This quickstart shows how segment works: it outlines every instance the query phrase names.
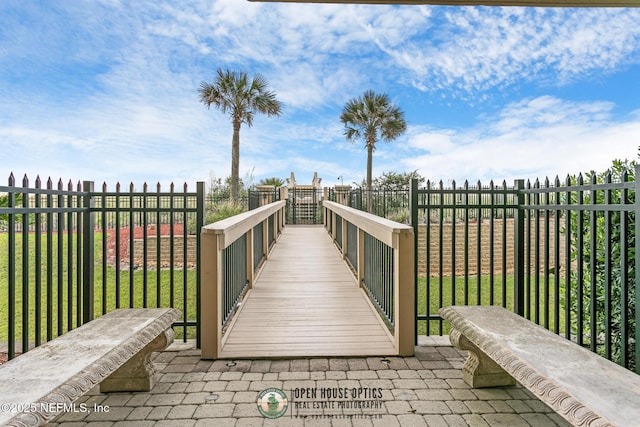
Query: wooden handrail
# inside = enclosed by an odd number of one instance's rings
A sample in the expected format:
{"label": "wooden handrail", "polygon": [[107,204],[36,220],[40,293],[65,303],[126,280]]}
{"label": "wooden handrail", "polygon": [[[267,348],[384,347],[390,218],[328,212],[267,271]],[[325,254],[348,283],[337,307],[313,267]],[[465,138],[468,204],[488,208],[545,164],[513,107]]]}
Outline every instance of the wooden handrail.
{"label": "wooden handrail", "polygon": [[[378,216],[330,201],[325,200],[322,205],[325,210],[325,225],[335,224],[338,216],[342,219],[342,256],[346,259],[347,237],[347,222],[358,227],[357,240],[358,265],[356,274],[358,283],[362,287],[365,266],[364,249],[365,233],[372,236],[393,249],[393,277],[394,311],[393,333],[398,354],[404,356],[412,356],[415,351],[415,268],[415,244],[413,227],[395,222]],[[336,238],[334,225],[330,231],[334,242]]]}
{"label": "wooden handrail", "polygon": [[277,201],[257,208],[216,222],[205,226],[201,229],[203,234],[213,234],[222,236],[220,241],[223,249],[225,248],[258,224],[285,207],[287,201]]}
{"label": "wooden handrail", "polygon": [[323,201],[323,206],[334,212],[351,223],[358,226],[361,229],[389,246],[393,246],[394,235],[401,234],[413,234],[413,227],[390,220],[356,209],[330,201]]}
{"label": "wooden handrail", "polygon": [[[245,266],[247,274],[248,288],[252,286],[255,278],[253,240],[254,227],[262,222],[263,245],[267,245],[268,219],[275,214],[275,235],[279,235],[284,225],[284,219],[285,201],[277,201],[238,215],[204,226],[201,231],[201,260],[200,289],[201,297],[200,301],[201,311],[201,350],[203,359],[217,359],[222,346],[222,289],[224,284],[223,269],[223,254],[225,249],[243,235],[247,235]],[[265,247],[263,253],[268,257],[268,247]]]}

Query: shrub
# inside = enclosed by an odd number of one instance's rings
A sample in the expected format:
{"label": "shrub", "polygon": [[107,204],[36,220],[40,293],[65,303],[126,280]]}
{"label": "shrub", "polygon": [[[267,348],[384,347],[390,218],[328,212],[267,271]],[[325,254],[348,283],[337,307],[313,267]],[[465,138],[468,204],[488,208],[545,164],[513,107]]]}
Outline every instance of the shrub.
{"label": "shrub", "polygon": [[[230,201],[226,201],[206,206],[204,224],[207,225],[236,215],[245,211],[245,207],[240,203],[234,203]],[[187,228],[189,234],[195,234],[199,232],[196,228],[196,222],[195,218],[192,218],[188,221]]]}
{"label": "shrub", "polygon": [[244,206],[238,203],[234,203],[230,201],[226,201],[209,207],[205,215],[205,224],[209,224],[234,216],[239,214],[245,211]]}
{"label": "shrub", "polygon": [[[610,321],[611,327],[611,359],[621,364],[628,358],[631,370],[635,368],[635,315],[635,217],[634,212],[629,212],[626,236],[622,236],[621,212],[611,212],[611,232],[608,250],[605,242],[609,237],[605,232],[605,221],[603,212],[597,212],[595,228],[590,228],[587,214],[583,230],[578,229],[577,212],[571,211],[571,257],[574,262],[578,259],[579,249],[575,243],[581,233],[583,241],[583,265],[576,268],[583,268],[582,302],[578,300],[579,283],[575,270],[571,276],[571,294],[572,331],[576,336],[578,332],[578,322],[582,322],[582,334],[587,341],[591,333],[591,318],[589,302],[594,301],[596,317],[595,322],[598,339],[597,352],[605,357],[609,357],[604,347],[604,336]],[[597,184],[620,181],[634,181],[635,162],[615,160],[610,171],[599,174],[591,173],[586,175],[585,185],[594,179]],[[622,298],[622,276],[621,263],[623,255],[627,257],[627,307],[623,309]],[[604,191],[596,191],[596,200],[591,200],[590,192],[584,191],[583,196],[583,204],[605,204]],[[625,310],[628,327],[628,354],[622,348],[624,320],[623,314]],[[606,318],[606,294],[608,285],[610,287],[611,319]],[[621,190],[611,190],[611,203],[616,204],[621,202]],[[605,276],[605,265],[607,258],[607,250],[611,261],[611,283]],[[591,277],[588,271],[596,271],[594,288],[597,295],[591,295]],[[629,191],[627,203],[634,203],[635,193]],[[571,204],[577,204],[576,192],[571,194]],[[627,253],[621,250],[621,243],[626,241],[628,249]],[[591,247],[592,236],[595,236],[595,248]],[[582,320],[578,316],[579,309],[582,309]],[[578,182],[575,177],[571,179],[574,185]],[[593,262],[590,254],[596,254]]]}

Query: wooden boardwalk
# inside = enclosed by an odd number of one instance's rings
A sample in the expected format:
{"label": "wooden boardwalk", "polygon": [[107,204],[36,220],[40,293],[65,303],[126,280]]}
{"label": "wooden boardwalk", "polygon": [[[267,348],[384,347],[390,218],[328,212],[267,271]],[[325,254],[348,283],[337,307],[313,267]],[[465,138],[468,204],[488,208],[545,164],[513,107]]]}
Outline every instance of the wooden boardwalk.
{"label": "wooden boardwalk", "polygon": [[325,230],[322,226],[286,226],[248,295],[224,336],[220,358],[322,357],[327,356],[384,356],[397,354],[392,337],[371,305]]}

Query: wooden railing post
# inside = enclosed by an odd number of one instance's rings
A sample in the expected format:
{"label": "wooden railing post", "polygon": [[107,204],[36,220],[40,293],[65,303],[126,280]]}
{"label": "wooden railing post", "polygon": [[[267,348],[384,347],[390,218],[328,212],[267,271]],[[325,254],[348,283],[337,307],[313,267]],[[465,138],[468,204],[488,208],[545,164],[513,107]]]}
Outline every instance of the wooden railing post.
{"label": "wooden railing post", "polygon": [[[335,218],[339,215],[342,222],[342,254],[345,258],[348,243],[347,222],[357,226],[357,249],[358,253],[356,277],[359,285],[366,294],[372,289],[365,290],[364,280],[366,267],[365,250],[365,233],[392,249],[393,255],[393,309],[384,314],[393,326],[394,344],[399,356],[412,356],[415,352],[416,322],[416,287],[415,266],[416,258],[415,235],[412,227],[375,216],[335,202],[326,202],[327,215],[334,219],[331,229],[327,231],[335,243],[336,235]],[[378,309],[386,310],[381,308],[378,303]]]}
{"label": "wooden railing post", "polygon": [[221,345],[221,329],[222,321],[220,304],[222,283],[222,252],[219,235],[212,232],[207,233],[207,230],[203,230],[201,236],[201,246],[202,256],[200,289],[201,291],[201,316],[202,320],[201,327],[202,334],[201,343],[201,359],[217,359]]}
{"label": "wooden railing post", "polygon": [[409,233],[394,233],[394,295],[396,295],[394,302],[395,326],[395,344],[400,356],[413,356],[415,351],[415,290],[414,277],[415,255],[414,235],[412,231]]}
{"label": "wooden railing post", "polygon": [[267,245],[266,252],[268,248],[268,221],[271,216],[281,217],[284,223],[284,216],[280,214],[284,211],[285,201],[278,201],[232,217],[204,226],[201,231],[201,244],[200,251],[201,267],[199,283],[200,294],[201,330],[201,359],[217,359],[222,349],[222,334],[223,318],[230,314],[223,311],[223,288],[225,284],[223,260],[224,250],[241,238],[246,239],[246,250],[244,259],[246,263],[246,277],[249,282],[247,290],[251,288],[255,279],[254,262],[254,227],[258,224],[263,224],[263,245]]}

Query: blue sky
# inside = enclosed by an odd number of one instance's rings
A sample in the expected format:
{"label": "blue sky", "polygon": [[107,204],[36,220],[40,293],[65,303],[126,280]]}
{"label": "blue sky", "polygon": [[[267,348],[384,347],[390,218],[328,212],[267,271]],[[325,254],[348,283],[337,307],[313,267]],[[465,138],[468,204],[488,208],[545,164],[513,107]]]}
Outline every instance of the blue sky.
{"label": "blue sky", "polygon": [[361,182],[366,173],[366,152],[361,144],[346,143],[339,117],[345,102],[369,89],[387,93],[405,113],[409,130],[391,144],[380,142],[373,158],[374,177],[385,171],[418,171],[431,180],[477,181],[527,179],[606,169],[614,158],[635,158],[640,141],[640,9],[574,9],[340,5],[257,3],[235,0],[172,1],[123,0],[59,1],[4,0],[0,4],[0,179],[4,181],[10,173],[55,178],[129,184],[207,181],[229,175],[231,127],[228,117],[199,103],[197,90],[202,80],[212,81],[218,67],[263,74],[285,107],[280,118],[257,117],[252,128],[241,128],[241,176],[252,174],[255,182],[270,176],[286,178],[293,170],[299,183],[309,183],[316,170],[325,184]]}

